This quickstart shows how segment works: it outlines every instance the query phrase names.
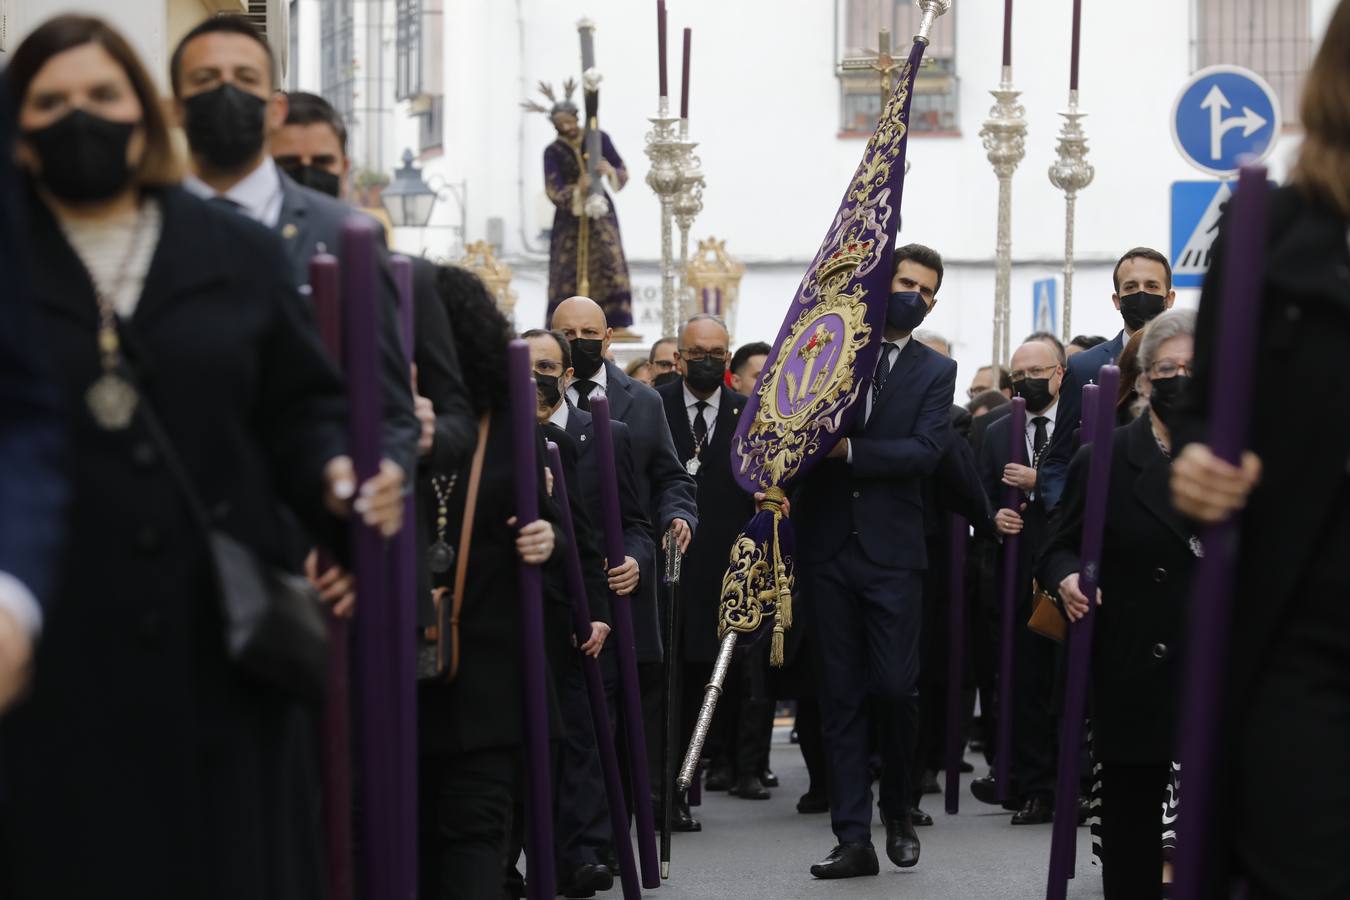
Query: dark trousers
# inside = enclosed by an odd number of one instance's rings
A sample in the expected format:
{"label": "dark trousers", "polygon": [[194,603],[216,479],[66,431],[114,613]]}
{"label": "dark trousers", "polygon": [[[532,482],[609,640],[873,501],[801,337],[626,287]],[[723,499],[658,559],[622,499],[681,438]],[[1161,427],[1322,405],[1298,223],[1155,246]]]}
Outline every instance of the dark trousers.
{"label": "dark trousers", "polygon": [[450,900],[454,898],[496,898],[502,893],[503,867],[511,825],[512,793],[520,761],[517,750],[496,749],[477,752],[425,755],[420,758],[419,813],[420,895],[424,900]]}
{"label": "dark trousers", "polygon": [[[1249,884],[1249,900],[1327,900],[1350,897],[1350,871],[1343,862],[1350,841],[1350,778],[1344,766],[1328,762],[1327,754],[1350,746],[1350,590],[1344,582],[1343,556],[1345,540],[1325,549],[1326,575],[1306,581],[1290,611],[1284,635],[1277,639],[1245,710],[1245,722],[1239,734],[1235,807],[1235,854]],[[1185,817],[1185,767],[1181,772],[1181,816]],[[1280,788],[1272,791],[1272,778]]]}
{"label": "dark trousers", "polygon": [[808,791],[816,794],[828,792],[829,779],[828,774],[828,763],[824,744],[822,715],[819,700],[814,696],[798,699],[797,704],[797,711],[795,723],[800,751],[806,766],[809,778]]}
{"label": "dark trousers", "polygon": [[582,866],[599,862],[598,852],[612,844],[612,830],[608,814],[608,801],[601,769],[590,703],[580,654],[574,650],[554,667],[555,683],[563,716],[563,731],[557,749],[554,783],[556,817],[555,840],[557,867],[563,876]]}
{"label": "dark trousers", "polygon": [[1166,762],[1141,764],[1104,762],[1101,768],[1101,819],[1103,884],[1106,900],[1155,900],[1161,896],[1162,846],[1162,809],[1169,780],[1170,764]]}
{"label": "dark trousers", "polygon": [[[767,693],[767,661],[769,642],[767,638],[758,641],[743,652],[738,651],[728,673],[705,747],[712,769],[727,767],[735,777],[759,775],[766,765],[772,726],[773,702]],[[686,740],[690,737],[712,669],[712,663],[687,664],[684,691],[682,732]]]}
{"label": "dark trousers", "polygon": [[987,763],[992,765],[997,736],[997,675],[999,667],[999,618],[996,576],[997,545],[988,539],[978,538],[972,542],[972,550],[967,567],[967,590],[972,602],[972,614],[970,622],[972,661],[975,681],[978,690],[981,715],[977,736],[983,745],[983,754]]}
{"label": "dark trousers", "polygon": [[875,710],[883,761],[880,806],[886,817],[901,819],[908,815],[908,787],[917,711],[918,646],[922,604],[921,571],[881,567],[868,559],[857,540],[850,540],[832,560],[802,567],[807,598],[816,630],[814,645],[830,777],[829,786],[833,832],[841,843],[870,843],[871,805],[868,710]]}
{"label": "dark trousers", "polygon": [[1030,587],[1028,583],[1014,622],[1013,724],[1012,739],[1011,782],[1017,796],[1024,799],[1036,795],[1053,798],[1056,783],[1057,735],[1058,710],[1056,702],[1060,645],[1027,629],[1024,625],[1030,616]]}

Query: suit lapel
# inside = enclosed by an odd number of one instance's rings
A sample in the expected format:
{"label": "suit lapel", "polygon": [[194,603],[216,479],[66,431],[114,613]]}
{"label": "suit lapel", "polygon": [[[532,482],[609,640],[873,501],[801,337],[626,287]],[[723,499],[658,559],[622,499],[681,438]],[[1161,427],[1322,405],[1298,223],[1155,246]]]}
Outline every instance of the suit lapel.
{"label": "suit lapel", "polygon": [[912,371],[918,360],[921,345],[912,336],[899,353],[887,377],[879,396],[873,406],[872,417],[894,397],[901,392],[901,384]]}
{"label": "suit lapel", "polygon": [[674,388],[661,391],[667,418],[671,425],[672,436],[677,454],[682,464],[693,457],[695,443],[686,408],[684,404],[683,387],[681,383]]}
{"label": "suit lapel", "polygon": [[745,396],[733,392],[723,386],[721,394],[715,430],[707,452],[715,460],[728,460],[730,455],[730,443],[738,424],[740,411],[746,403]]}
{"label": "suit lapel", "polygon": [[1149,416],[1145,412],[1129,426],[1128,449],[1131,464],[1141,471],[1134,481],[1133,491],[1140,502],[1184,543],[1190,546],[1194,535],[1193,531],[1186,527],[1181,517],[1172,506],[1170,483],[1170,460],[1163,455],[1153,436]]}
{"label": "suit lapel", "polygon": [[[296,269],[294,275],[300,284],[308,284],[307,259],[313,252],[317,252],[309,206],[303,192],[285,173],[279,172],[283,198],[282,206],[276,229],[283,243],[288,258]],[[339,248],[327,246],[326,252],[336,254]],[[303,264],[297,266],[297,260],[305,260]]]}
{"label": "suit lapel", "polygon": [[181,191],[164,192],[161,199],[162,235],[148,271],[142,295],[132,321],[144,330],[178,297],[191,294],[210,283],[227,280],[228,275],[221,267],[216,256],[201,249],[212,246],[216,241],[208,239],[210,211]]}
{"label": "suit lapel", "polygon": [[630,394],[632,386],[631,380],[615,365],[607,361],[604,363],[607,374],[607,397],[609,401],[611,418],[617,420],[626,421],[626,415],[632,401]]}
{"label": "suit lapel", "polygon": [[576,443],[579,458],[589,452],[591,443],[590,439],[592,415],[578,409],[569,403],[569,409],[565,431]]}

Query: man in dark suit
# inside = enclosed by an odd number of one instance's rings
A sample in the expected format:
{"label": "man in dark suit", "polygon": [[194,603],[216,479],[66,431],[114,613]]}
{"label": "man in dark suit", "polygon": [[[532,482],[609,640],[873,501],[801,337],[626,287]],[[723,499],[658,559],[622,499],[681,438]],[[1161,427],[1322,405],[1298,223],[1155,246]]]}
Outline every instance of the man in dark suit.
{"label": "man in dark suit", "polygon": [[1122,316],[1123,330],[1110,340],[1069,357],[1063,383],[1058,428],[1042,463],[1042,487],[1047,505],[1053,509],[1063,490],[1068,464],[1079,443],[1077,433],[1081,420],[1081,390],[1084,385],[1096,382],[1097,373],[1103,365],[1114,363],[1132,336],[1175,302],[1171,268],[1166,256],[1150,247],[1136,247],[1126,252],[1117,263],[1113,272],[1113,303]]}
{"label": "man in dark suit", "polygon": [[[539,400],[539,414],[547,438],[558,445],[563,464],[592,617],[590,638],[579,651],[599,657],[609,630],[609,591],[626,598],[637,588],[642,565],[654,557],[649,526],[638,499],[628,429],[617,421],[612,426],[626,557],[606,573],[597,526],[601,511],[591,415],[568,406],[564,395],[572,374],[570,347],[562,335],[535,329],[522,335],[529,344]],[[613,842],[603,778],[599,764],[589,701],[580,662],[574,651],[552,661],[564,716],[564,728],[556,774],[556,860],[563,894],[580,896],[612,887],[613,878],[602,859]],[[609,709],[617,708],[611,696]]]}
{"label": "man in dark suit", "polygon": [[[598,392],[609,399],[611,419],[628,425],[640,501],[653,528],[653,542],[659,545],[664,534],[673,529],[682,553],[688,548],[698,521],[694,481],[678,460],[659,395],[651,388],[632,380],[617,366],[605,359],[612,335],[601,308],[590,298],[572,297],[560,304],[553,314],[552,326],[569,340],[576,379],[567,388],[566,397],[576,408],[589,413],[590,401]],[[633,612],[651,783],[660,784],[658,739],[663,727],[664,686],[661,620],[655,559],[641,574],[641,589],[634,595]]]}
{"label": "man in dark suit", "polygon": [[[681,331],[674,358],[680,379],[658,387],[678,457],[696,481],[700,529],[682,565],[679,605],[682,622],[675,645],[678,663],[684,669],[681,738],[689,736],[719,648],[718,623],[722,583],[733,543],[754,512],[754,500],[734,481],[729,448],[747,398],[725,387],[730,338],[724,323],[712,314],[691,317]],[[771,702],[766,692],[767,642],[761,641],[737,659],[727,677],[725,698],[718,708],[707,750],[712,759],[708,789],[730,789],[732,795],[746,799],[768,799],[770,795],[761,779],[770,738],[763,725]]]}
{"label": "man in dark suit", "polygon": [[55,389],[44,377],[31,322],[31,296],[27,282],[26,228],[21,224],[18,200],[22,195],[13,179],[8,93],[0,90],[0,271],[5,273],[6,286],[0,296],[0,416],[0,714],[22,690],[42,620],[42,603],[47,594],[61,536],[67,482],[60,465],[64,439]]}
{"label": "man in dark suit", "polygon": [[880,806],[887,831],[887,856],[903,868],[917,864],[920,846],[910,819],[906,755],[915,738],[923,571],[926,567],[921,481],[937,468],[947,441],[957,365],[910,337],[935,302],[943,271],[941,257],[929,248],[913,244],[898,248],[881,351],[853,429],[801,483],[793,498],[793,517],[797,524],[798,580],[814,642],[829,765],[830,819],[839,845],[810,871],[819,879],[878,874],[879,868],[870,837],[869,709],[880,733],[883,759]]}
{"label": "man in dark suit", "polygon": [[[339,254],[338,236],[342,220],[355,213],[352,208],[323,194],[300,186],[279,171],[269,152],[269,133],[281,127],[286,117],[286,95],[273,90],[277,73],[267,41],[241,16],[217,16],[204,21],[189,32],[178,45],[171,60],[170,75],[180,122],[186,132],[195,173],[183,182],[188,191],[219,205],[229,206],[281,234],[291,265],[293,283],[302,288],[307,284],[309,259],[321,249]],[[377,281],[384,408],[384,476],[409,481],[415,476],[420,425],[414,413],[409,373],[404,362],[398,330],[396,291],[384,266]]]}
{"label": "man in dark suit", "polygon": [[[1009,805],[1018,810],[1011,820],[1014,825],[1045,823],[1052,818],[1056,752],[1054,699],[1058,645],[1020,626],[1031,615],[1033,563],[1049,538],[1049,514],[1044,493],[1040,488],[1041,465],[1048,447],[1064,425],[1061,386],[1065,363],[1055,343],[1032,339],[1015,350],[1011,360],[1014,391],[1026,400],[1025,434],[1014,436],[1010,434],[1011,418],[1007,415],[990,425],[981,450],[980,475],[991,503],[998,509],[994,521],[1001,535],[1019,535],[1017,561],[1013,695],[1013,740]],[[998,803],[993,778],[989,775],[972,783],[972,793],[983,802]],[[1012,440],[1022,440],[1028,465],[1011,463],[1010,450]],[[1007,489],[1017,488],[1020,498],[1015,508],[1007,506]]]}

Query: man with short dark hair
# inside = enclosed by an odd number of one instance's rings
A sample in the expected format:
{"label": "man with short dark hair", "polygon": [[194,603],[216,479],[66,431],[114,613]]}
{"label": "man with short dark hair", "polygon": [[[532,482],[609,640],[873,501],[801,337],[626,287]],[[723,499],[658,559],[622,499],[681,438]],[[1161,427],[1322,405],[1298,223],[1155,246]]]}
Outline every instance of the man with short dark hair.
{"label": "man with short dark hair", "polygon": [[284,126],[273,134],[271,140],[271,153],[276,164],[297,183],[335,197],[346,198],[346,178],[350,170],[350,161],[347,155],[347,130],[342,118],[326,100],[314,94],[303,92],[290,92]]}
{"label": "man with short dark hair", "polygon": [[1006,369],[990,365],[986,365],[977,369],[967,390],[967,398],[972,399],[983,392],[994,390],[1002,393],[1005,398],[1011,398],[1012,392],[1012,386]]}
{"label": "man with short dark hair", "polygon": [[1065,349],[1066,355],[1070,357],[1099,345],[1108,342],[1106,337],[1098,335],[1076,335],[1070,341]]}
{"label": "man with short dark hair", "polygon": [[1094,383],[1102,365],[1114,364],[1130,338],[1163,311],[1172,307],[1176,297],[1172,282],[1172,272],[1167,257],[1158,251],[1147,247],[1136,247],[1126,252],[1118,261],[1113,271],[1113,304],[1122,316],[1123,329],[1111,340],[1074,355],[1068,361],[1061,392],[1061,401],[1055,437],[1043,460],[1041,472],[1042,488],[1046,504],[1053,509],[1063,489],[1069,461],[1078,444],[1077,433],[1081,420],[1081,392],[1084,385]]}
{"label": "man with short dark hair", "polygon": [[831,819],[838,846],[810,871],[817,878],[845,878],[878,874],[879,868],[871,837],[870,719],[880,734],[883,766],[879,806],[887,834],[886,853],[898,867],[917,865],[920,848],[910,813],[909,762],[916,736],[918,708],[916,691],[922,606],[922,574],[928,563],[925,549],[921,481],[936,470],[947,443],[957,364],[913,339],[912,334],[935,304],[943,273],[942,258],[931,249],[915,243],[895,249],[891,290],[876,368],[851,431],[801,481],[792,499],[798,537],[798,584],[811,628],[828,760]]}
{"label": "man with short dark hair", "polygon": [[732,356],[730,366],[732,391],[748,396],[753,389],[772,349],[768,343],[760,341],[745,344],[738,348]]}
{"label": "man with short dark hair", "polygon": [[655,387],[679,379],[676,371],[675,352],[677,344],[676,338],[670,337],[662,337],[653,343],[649,354],[648,361],[651,368],[651,384]]}
{"label": "man with short dark hair", "polygon": [[[284,124],[287,108],[286,95],[275,90],[275,63],[268,43],[248,21],[238,16],[218,16],[206,19],[187,33],[173,52],[170,73],[178,119],[186,133],[195,174],[184,179],[184,188],[209,202],[229,207],[280,233],[291,261],[293,282],[302,287],[308,283],[308,262],[321,245],[333,254],[339,252],[338,233],[342,220],[354,212],[350,207],[298,185],[279,172],[268,152],[268,136]],[[399,340],[395,289],[386,271],[378,282],[384,418],[385,477],[407,479],[413,476],[422,427],[414,412],[410,381]]]}

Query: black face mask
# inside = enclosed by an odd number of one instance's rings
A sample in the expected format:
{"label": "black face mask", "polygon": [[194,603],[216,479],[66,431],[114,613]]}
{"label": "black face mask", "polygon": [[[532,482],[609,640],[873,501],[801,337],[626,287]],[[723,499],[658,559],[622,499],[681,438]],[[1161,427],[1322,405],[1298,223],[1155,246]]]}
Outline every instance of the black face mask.
{"label": "black face mask", "polygon": [[299,165],[285,169],[286,174],[300,185],[320,192],[335,198],[340,195],[340,177],[326,169],[310,165]]}
{"label": "black face mask", "polygon": [[600,369],[604,362],[603,351],[603,341],[599,339],[576,338],[570,341],[575,373],[578,378],[588,380]]}
{"label": "black face mask", "polygon": [[202,156],[214,167],[225,170],[234,169],[257,155],[263,146],[266,101],[231,84],[224,84],[219,87],[193,96],[185,100],[185,130],[191,150]]}
{"label": "black face mask", "polygon": [[1034,413],[1043,411],[1055,401],[1055,395],[1050,391],[1050,378],[1026,378],[1021,381],[1014,383],[1014,391],[1016,395],[1025,399],[1027,410]]}
{"label": "black face mask", "polygon": [[1120,311],[1126,327],[1131,333],[1136,332],[1165,310],[1166,297],[1140,291],[1135,293],[1120,297]]}
{"label": "black face mask", "polygon": [[663,385],[679,381],[682,377],[678,371],[668,371],[657,375],[653,380],[652,385],[654,388],[663,386]]}
{"label": "black face mask", "polygon": [[724,382],[725,374],[725,360],[717,360],[710,358],[699,360],[686,360],[687,373],[684,378],[690,387],[701,392],[709,392],[714,390]]}
{"label": "black face mask", "polygon": [[37,179],[57,198],[72,203],[85,203],[106,200],[125,190],[131,179],[131,169],[127,159],[128,145],[139,122],[117,122],[77,109],[44,128],[25,132],[23,136],[41,162],[41,172]]}
{"label": "black face mask", "polygon": [[1189,388],[1191,376],[1179,374],[1171,378],[1151,380],[1151,388],[1150,405],[1164,425],[1171,427],[1177,412]]}
{"label": "black face mask", "polygon": [[889,297],[886,323],[889,328],[902,332],[911,332],[923,322],[929,310],[921,294],[917,292],[909,291],[907,292],[893,292]]}
{"label": "black face mask", "polygon": [[556,409],[562,397],[561,378],[543,375],[536,373],[534,377],[538,394],[543,406],[548,409]]}

